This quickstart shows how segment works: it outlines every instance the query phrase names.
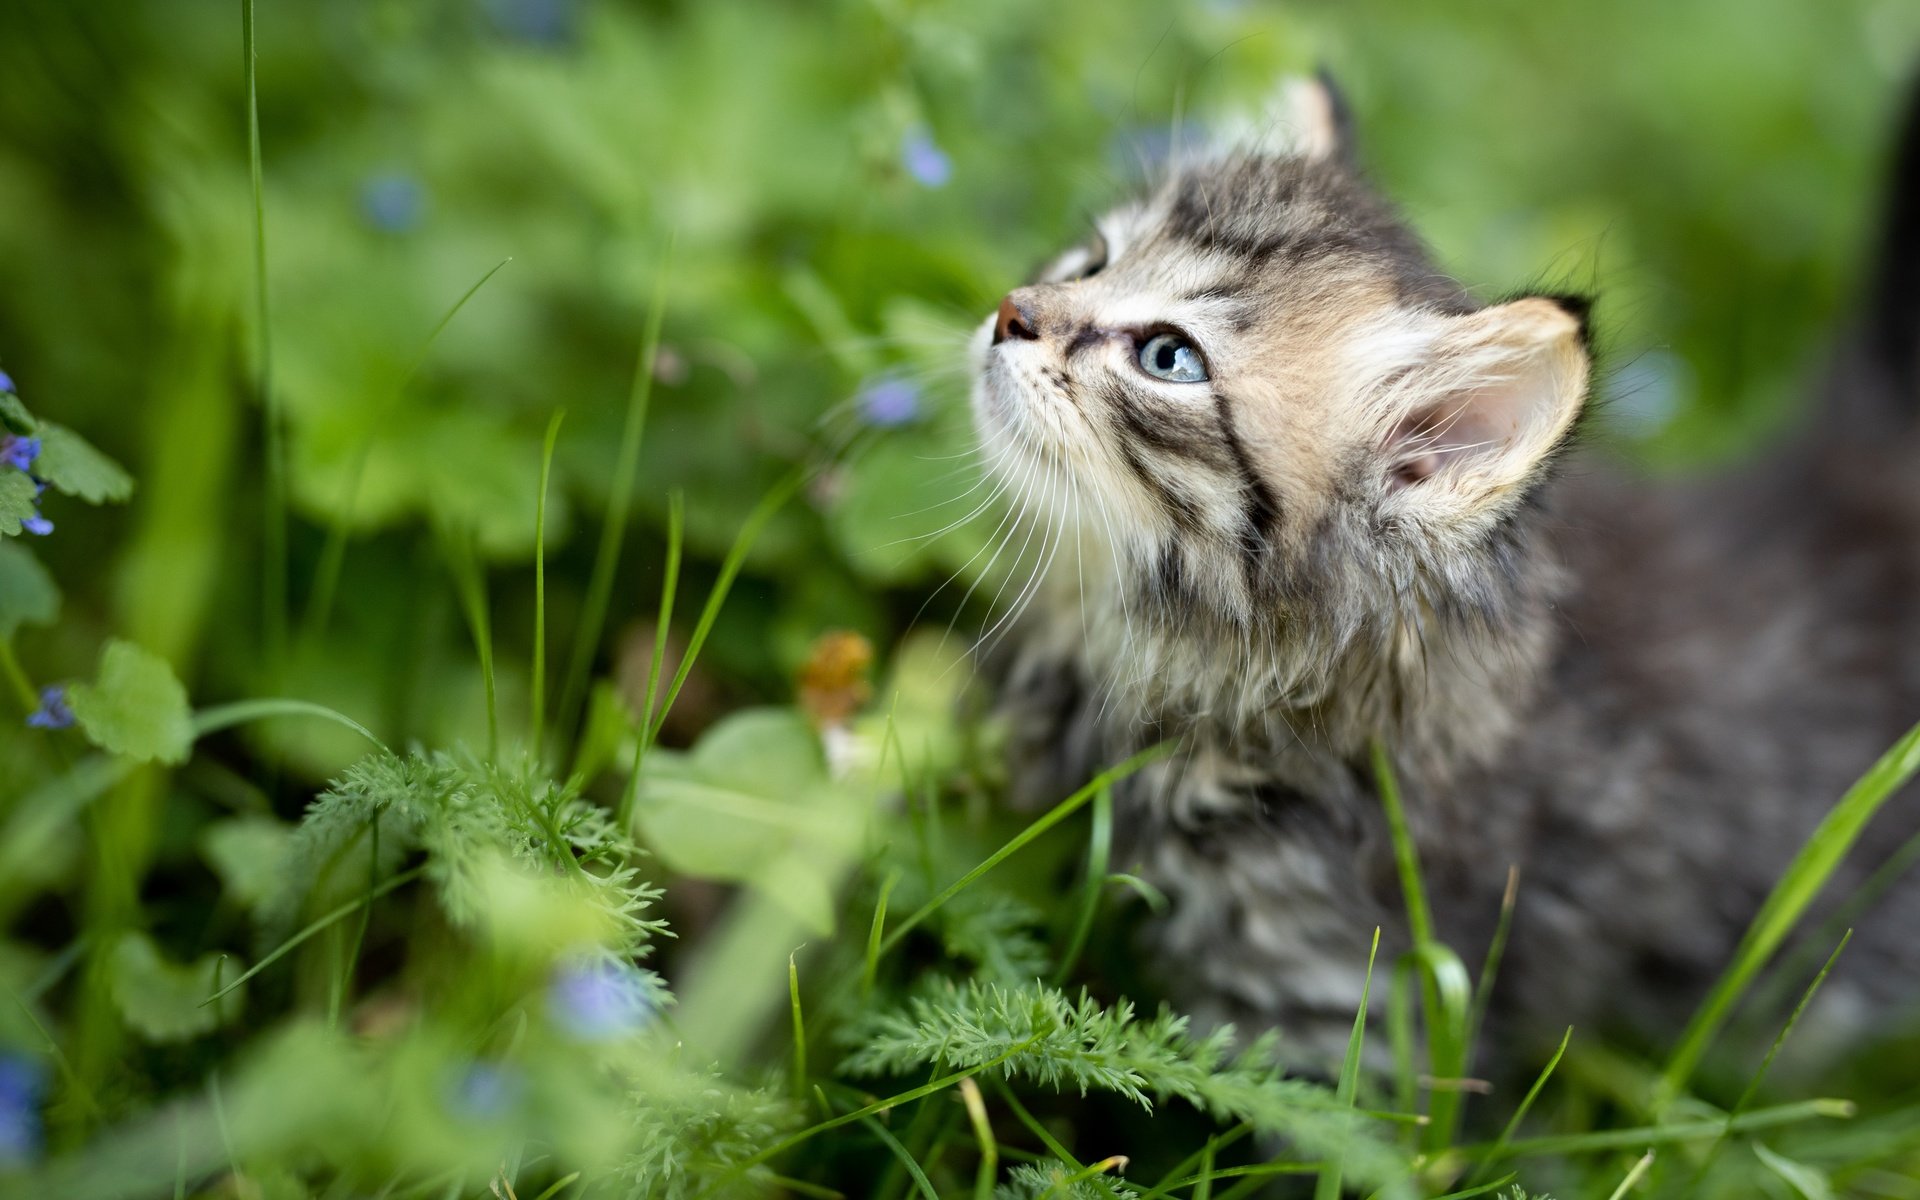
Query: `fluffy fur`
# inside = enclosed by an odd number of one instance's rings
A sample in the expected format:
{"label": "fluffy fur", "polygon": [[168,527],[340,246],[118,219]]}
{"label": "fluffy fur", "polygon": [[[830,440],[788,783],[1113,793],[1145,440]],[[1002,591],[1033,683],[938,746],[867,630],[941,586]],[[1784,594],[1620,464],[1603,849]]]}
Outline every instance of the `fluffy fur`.
{"label": "fluffy fur", "polygon": [[[1920,712],[1920,439],[1877,375],[1842,390],[1872,423],[1818,422],[1796,449],[1739,478],[1675,488],[1621,477],[1570,451],[1589,385],[1585,303],[1558,296],[1482,306],[1443,273],[1352,166],[1335,96],[1309,85],[1259,139],[1179,165],[1159,189],[1101,220],[1096,238],[1014,293],[974,340],[974,416],[984,448],[1059,553],[991,662],[1013,735],[1016,790],[1033,801],[1056,799],[1105,764],[1166,738],[1181,750],[1120,787],[1121,829],[1137,867],[1173,900],[1153,936],[1164,974],[1185,1004],[1209,1017],[1283,1030],[1326,1053],[1345,1043],[1373,928],[1404,946],[1401,902],[1366,754],[1379,737],[1397,762],[1442,934],[1472,960],[1491,932],[1510,864],[1524,880],[1499,996],[1521,1031],[1594,1020],[1664,1034],[1695,1004],[1766,892],[1828,805]],[[1835,1018],[1909,1000],[1919,961],[1920,890],[1903,883],[1860,931],[1823,1009]],[[1205,382],[1165,383],[1135,361],[1146,339],[1173,330],[1205,356]],[[1916,823],[1910,814],[1886,821],[1832,890],[1842,895]]]}

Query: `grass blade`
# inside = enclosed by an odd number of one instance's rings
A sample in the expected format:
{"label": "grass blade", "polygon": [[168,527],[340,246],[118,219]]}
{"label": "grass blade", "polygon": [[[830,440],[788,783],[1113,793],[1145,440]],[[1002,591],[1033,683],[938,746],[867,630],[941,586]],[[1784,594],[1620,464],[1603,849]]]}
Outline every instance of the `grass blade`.
{"label": "grass blade", "polygon": [[535,550],[535,607],[530,685],[531,731],[531,747],[536,756],[541,754],[544,743],[546,666],[545,552],[546,514],[552,461],[558,434],[565,415],[565,409],[558,409],[551,417],[544,436],[536,508]]}
{"label": "grass blade", "polygon": [[805,1026],[800,994],[795,955],[790,952],[788,964],[788,977],[793,1049],[794,1096],[797,1103],[804,1101],[808,1076]]}
{"label": "grass blade", "polygon": [[1881,805],[1920,770],[1920,724],[1909,730],[1853,785],[1817,827],[1761,907],[1736,950],[1733,961],[1714,986],[1683,1033],[1656,1090],[1654,1109],[1661,1112],[1685,1089],[1709,1044],[1736,1002],[1824,886]]}
{"label": "grass blade", "polygon": [[249,172],[251,190],[258,355],[256,387],[263,412],[266,489],[263,507],[263,610],[270,678],[278,680],[284,667],[287,644],[288,565],[287,560],[288,489],[282,413],[272,386],[272,346],[267,265],[267,235],[264,211],[263,163],[259,114],[254,0],[240,0],[247,120]]}
{"label": "grass blade", "polygon": [[[1432,918],[1398,784],[1384,744],[1376,738],[1371,749],[1377,788],[1388,820],[1396,867],[1404,895],[1413,949],[1409,956],[1418,971],[1430,1075],[1437,1080],[1455,1079],[1465,1075],[1470,1004],[1465,968],[1455,953],[1435,938]],[[1444,1087],[1429,1090],[1428,1109],[1430,1123],[1423,1132],[1422,1143],[1430,1153],[1450,1146],[1459,1118],[1462,1094]]]}
{"label": "grass blade", "polygon": [[663,587],[656,623],[656,631],[643,704],[636,736],[634,759],[617,815],[618,828],[630,832],[646,755],[651,746],[655,729],[653,718],[658,685],[663,666],[666,641],[672,613],[675,605],[683,548],[684,518],[684,497],[677,491],[669,496],[668,540]]}
{"label": "grass blade", "polygon": [[1573,1028],[1569,1025],[1560,1044],[1538,1075],[1487,1154],[1482,1160],[1469,1179],[1470,1184],[1484,1173],[1490,1163],[1501,1158],[1534,1102],[1554,1072],[1570,1043]]}
{"label": "grass blade", "polygon": [[672,248],[670,241],[663,257],[649,305],[630,386],[625,423],[609,495],[609,505],[572,650],[556,723],[563,737],[570,737],[584,699],[589,671],[600,640],[629,515],[662,327]]}
{"label": "grass blade", "polygon": [[1056,806],[908,917],[880,944],[879,953],[884,954],[898,944],[910,930],[994,867],[1059,823],[1099,792],[1170,752],[1171,743],[1161,743],[1140,752],[1102,773]]}
{"label": "grass blade", "polygon": [[1807,988],[1767,1052],[1748,1084],[1728,1114],[1726,1129],[1721,1138],[1717,1140],[1701,1164],[1700,1173],[1704,1173],[1722,1148],[1736,1121],[1744,1113],[1759,1090],[1773,1062],[1851,939],[1852,930],[1848,930]]}
{"label": "grass blade", "polygon": [[1109,871],[1112,841],[1112,788],[1106,787],[1095,794],[1089,846],[1087,874],[1081,903],[1073,929],[1054,975],[1053,983],[1058,987],[1066,982],[1089,937]]}
{"label": "grass blade", "polygon": [[991,1200],[998,1167],[998,1147],[978,1084],[971,1079],[961,1081],[959,1088],[980,1154],[974,1189],[975,1200]]}
{"label": "grass blade", "polygon": [[[1369,1008],[1372,976],[1380,939],[1380,929],[1376,927],[1371,944],[1361,1000],[1356,1013],[1336,1090],[1336,1103],[1350,1112],[1355,1100]],[[1316,1181],[1315,1200],[1337,1200],[1341,1192],[1343,1157],[1336,1155]]]}
{"label": "grass blade", "polygon": [[283,942],[246,971],[201,1002],[201,1007],[213,1003],[240,986],[307,940],[377,899],[425,874],[426,867],[422,865],[397,874],[358,898],[343,904],[314,921]]}
{"label": "grass blade", "polygon": [[[1822,1119],[1847,1119],[1855,1115],[1855,1106],[1847,1100],[1821,1098],[1750,1111],[1730,1121],[1719,1118],[1534,1138],[1510,1142],[1500,1154],[1503,1159],[1546,1156],[1563,1156],[1693,1142],[1723,1136],[1727,1131],[1741,1133]],[[1463,1155],[1492,1161],[1494,1146],[1485,1144],[1462,1147]]]}
{"label": "grass blade", "polygon": [[475,646],[483,677],[487,716],[487,757],[490,762],[498,762],[498,716],[496,686],[489,612],[484,578],[470,531],[454,532],[442,529],[442,545]]}

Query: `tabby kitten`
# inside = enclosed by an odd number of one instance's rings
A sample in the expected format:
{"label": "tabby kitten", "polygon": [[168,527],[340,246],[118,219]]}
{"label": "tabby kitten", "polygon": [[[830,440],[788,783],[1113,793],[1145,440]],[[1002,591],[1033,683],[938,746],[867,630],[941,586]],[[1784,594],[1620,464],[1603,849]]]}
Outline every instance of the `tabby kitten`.
{"label": "tabby kitten", "polygon": [[[1444,274],[1353,165],[1342,104],[1324,83],[1292,83],[1286,108],[1254,138],[1176,166],[1156,189],[1099,220],[1096,237],[1008,296],[972,341],[974,417],[985,453],[1029,514],[1065,546],[990,664],[1012,732],[1016,792],[1049,802],[1135,750],[1170,739],[1179,749],[1118,786],[1118,826],[1137,868],[1172,900],[1152,934],[1159,971],[1189,1010],[1333,1055],[1345,1044],[1376,925],[1384,962],[1407,945],[1403,909],[1368,755],[1379,738],[1398,769],[1441,936],[1473,962],[1490,938],[1511,864],[1524,880],[1497,995],[1521,1032],[1592,1021],[1668,1034],[1699,999],[1783,867],[1844,788],[1920,714],[1920,474],[1910,393],[1894,404],[1883,372],[1836,386],[1872,421],[1824,417],[1794,451],[1741,478],[1669,487],[1620,477],[1569,453],[1593,382],[1584,299],[1541,294],[1485,305]],[[1834,1020],[1910,1000],[1920,964],[1920,890],[1905,882],[1862,927],[1819,1007]],[[1847,894],[1903,832],[1885,820],[1830,890]]]}

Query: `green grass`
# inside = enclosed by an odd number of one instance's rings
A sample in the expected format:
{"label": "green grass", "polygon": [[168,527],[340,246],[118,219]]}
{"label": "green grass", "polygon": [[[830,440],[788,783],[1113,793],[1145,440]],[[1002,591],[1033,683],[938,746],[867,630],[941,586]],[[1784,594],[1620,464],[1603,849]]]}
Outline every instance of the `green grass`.
{"label": "green grass", "polygon": [[[1657,463],[1709,460],[1754,443],[1787,412],[1796,372],[1840,312],[1902,38],[1920,45],[1920,23],[1867,0],[1811,8],[1780,0],[1383,10],[1066,1],[555,6],[557,32],[524,3],[256,7],[152,16],[123,0],[78,7],[0,5],[0,357],[21,393],[0,401],[8,433],[71,425],[115,458],[49,482],[53,536],[0,542],[0,1195],[76,1197],[1174,1197],[1884,1197],[1920,1194],[1920,1105],[1892,1055],[1774,1070],[1845,944],[1844,925],[1801,928],[1840,863],[1920,763],[1920,728],[1869,765],[1785,873],[1690,1025],[1661,1053],[1573,1032],[1543,1055],[1480,1040],[1521,878],[1489,948],[1448,946],[1432,921],[1388,745],[1374,753],[1410,949],[1375,963],[1340,1064],[1295,1061],[1286,1030],[1229,1037],[1159,1008],[1132,929],[1166,901],[1125,869],[1112,786],[1172,747],[1111,764],[1037,816],[1007,812],[997,727],[974,712],[952,647],[993,618],[965,595],[986,559],[955,364],[964,328],[1113,195],[1171,117],[1258,95],[1279,71],[1330,59],[1354,93],[1368,165],[1411,205],[1444,257],[1492,293],[1547,274],[1602,289],[1625,409],[1663,394],[1674,407],[1618,434]],[[80,723],[51,733],[23,725],[47,684],[65,684]],[[902,149],[925,135],[954,167],[941,186],[913,178]],[[877,380],[905,381],[914,412],[877,418],[860,399]],[[821,668],[833,630],[864,638],[872,667]],[[0,530],[36,498],[0,480]],[[1904,851],[1854,899],[1862,905],[1914,857]],[[1726,1036],[1734,1013],[1772,1045]]]}

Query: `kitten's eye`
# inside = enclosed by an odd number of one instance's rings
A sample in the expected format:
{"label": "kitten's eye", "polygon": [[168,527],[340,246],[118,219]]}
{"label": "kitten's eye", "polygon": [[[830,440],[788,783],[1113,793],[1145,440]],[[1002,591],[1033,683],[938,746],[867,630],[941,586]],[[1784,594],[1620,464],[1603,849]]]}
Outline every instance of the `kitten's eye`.
{"label": "kitten's eye", "polygon": [[1209,378],[1205,365],[1198,351],[1186,337],[1174,333],[1159,333],[1141,345],[1138,355],[1138,363],[1146,373],[1156,378],[1175,383],[1203,382]]}

